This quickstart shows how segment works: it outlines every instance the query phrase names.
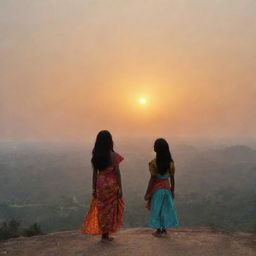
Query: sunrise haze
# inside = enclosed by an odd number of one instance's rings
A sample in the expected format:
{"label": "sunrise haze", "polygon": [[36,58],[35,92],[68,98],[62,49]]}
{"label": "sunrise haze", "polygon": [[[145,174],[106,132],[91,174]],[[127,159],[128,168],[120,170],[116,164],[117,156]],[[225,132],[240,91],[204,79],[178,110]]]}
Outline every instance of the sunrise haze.
{"label": "sunrise haze", "polygon": [[114,135],[185,136],[215,136],[254,137],[256,130],[256,47],[256,2],[251,0],[229,1],[214,1],[196,0],[188,1],[144,0],[119,1],[121,0],[91,1],[80,0],[8,1],[0,0],[0,140],[82,140],[88,136],[94,136],[100,129],[109,129]]}

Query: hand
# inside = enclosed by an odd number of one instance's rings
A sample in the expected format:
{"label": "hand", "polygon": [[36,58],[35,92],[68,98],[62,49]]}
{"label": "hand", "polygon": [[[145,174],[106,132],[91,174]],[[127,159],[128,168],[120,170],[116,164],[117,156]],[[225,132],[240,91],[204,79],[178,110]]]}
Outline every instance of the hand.
{"label": "hand", "polygon": [[120,198],[120,200],[123,196],[122,190],[119,190],[118,193],[118,198]]}

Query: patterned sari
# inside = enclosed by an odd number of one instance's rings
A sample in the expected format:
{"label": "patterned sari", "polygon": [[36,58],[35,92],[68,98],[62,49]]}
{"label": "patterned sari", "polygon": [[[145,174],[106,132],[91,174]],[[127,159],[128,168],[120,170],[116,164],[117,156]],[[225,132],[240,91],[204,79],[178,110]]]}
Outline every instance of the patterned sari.
{"label": "patterned sari", "polygon": [[169,176],[163,176],[159,176],[153,180],[153,184],[151,190],[148,195],[149,200],[147,202],[147,207],[150,211],[149,222],[149,227],[158,229],[163,228],[169,228],[178,226],[179,222],[177,217],[175,208],[170,189]]}
{"label": "patterned sari", "polygon": [[157,228],[155,229],[164,228],[169,228],[178,226],[179,222],[176,213],[174,202],[172,198],[170,182],[169,181],[170,176],[174,176],[175,172],[175,166],[173,161],[170,162],[170,167],[164,175],[160,175],[157,167],[156,158],[149,162],[149,169],[150,173],[153,178],[152,182],[153,182],[150,190],[147,195],[148,200],[147,201],[147,207],[150,211],[149,222],[148,226],[152,228]]}
{"label": "patterned sari", "polygon": [[87,234],[96,234],[113,233],[117,232],[123,223],[124,201],[118,197],[119,188],[115,171],[115,166],[119,164],[123,159],[123,157],[116,153],[113,165],[109,167],[102,171],[98,171],[97,177],[96,190],[96,197],[93,197],[91,201],[90,208],[87,215],[85,216],[81,230],[82,233]]}
{"label": "patterned sari", "polygon": [[171,186],[170,188],[170,183],[168,178],[160,179],[162,178],[155,178],[154,177],[153,182],[151,190],[148,195],[149,200],[147,200],[147,202],[146,206],[148,210],[150,210],[151,200],[152,197],[155,192],[160,189],[165,189],[170,190]]}

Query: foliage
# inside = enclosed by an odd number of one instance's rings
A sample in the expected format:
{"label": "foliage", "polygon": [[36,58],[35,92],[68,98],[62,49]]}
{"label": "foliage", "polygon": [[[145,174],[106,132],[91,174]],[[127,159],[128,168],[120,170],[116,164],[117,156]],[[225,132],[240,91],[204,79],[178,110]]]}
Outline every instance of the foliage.
{"label": "foliage", "polygon": [[6,240],[11,238],[15,238],[21,236],[34,236],[43,234],[43,233],[39,224],[35,223],[28,228],[23,229],[21,226],[20,221],[17,220],[13,218],[13,219],[3,222],[1,227],[0,228],[0,240]]}
{"label": "foliage", "polygon": [[15,238],[19,236],[20,236],[21,232],[20,227],[20,222],[14,219],[12,219],[7,222],[3,222],[2,226],[0,228],[0,240],[5,240],[11,238]]}
{"label": "foliage", "polygon": [[[10,218],[20,219],[25,227],[34,222],[40,223],[45,232],[49,232],[78,229],[81,225],[84,216],[88,209],[91,197],[91,182],[92,174],[90,161],[91,155],[91,148],[83,144],[16,143],[0,143],[0,222]],[[256,198],[255,186],[256,182],[256,151],[245,146],[220,147],[207,145],[207,148],[200,146],[177,145],[173,144],[171,148],[176,165],[176,193],[175,204],[181,225],[186,226],[210,226],[230,231],[246,231],[255,232]],[[131,227],[146,226],[148,214],[143,198],[149,177],[148,162],[154,157],[148,150],[153,146],[149,143],[144,141],[131,146],[127,141],[117,149],[125,158],[120,167],[121,168],[124,196],[126,206],[124,227]]]}
{"label": "foliage", "polygon": [[38,235],[42,235],[43,233],[39,224],[36,223],[32,224],[29,228],[25,228],[23,231],[23,235],[29,237]]}

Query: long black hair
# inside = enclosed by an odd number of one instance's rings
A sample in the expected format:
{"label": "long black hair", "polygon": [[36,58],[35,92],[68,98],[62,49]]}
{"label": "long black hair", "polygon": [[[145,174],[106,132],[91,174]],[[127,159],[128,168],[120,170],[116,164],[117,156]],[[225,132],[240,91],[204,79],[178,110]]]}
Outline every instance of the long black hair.
{"label": "long black hair", "polygon": [[103,130],[99,132],[96,138],[96,140],[92,153],[92,157],[91,161],[95,169],[100,170],[100,171],[103,170],[111,164],[111,152],[113,152],[113,143],[112,136],[110,132],[106,130]]}
{"label": "long black hair", "polygon": [[156,153],[156,158],[157,168],[160,175],[164,175],[170,167],[170,162],[173,161],[170,151],[169,146],[166,140],[162,138],[160,138],[156,140],[154,144],[154,150]]}

